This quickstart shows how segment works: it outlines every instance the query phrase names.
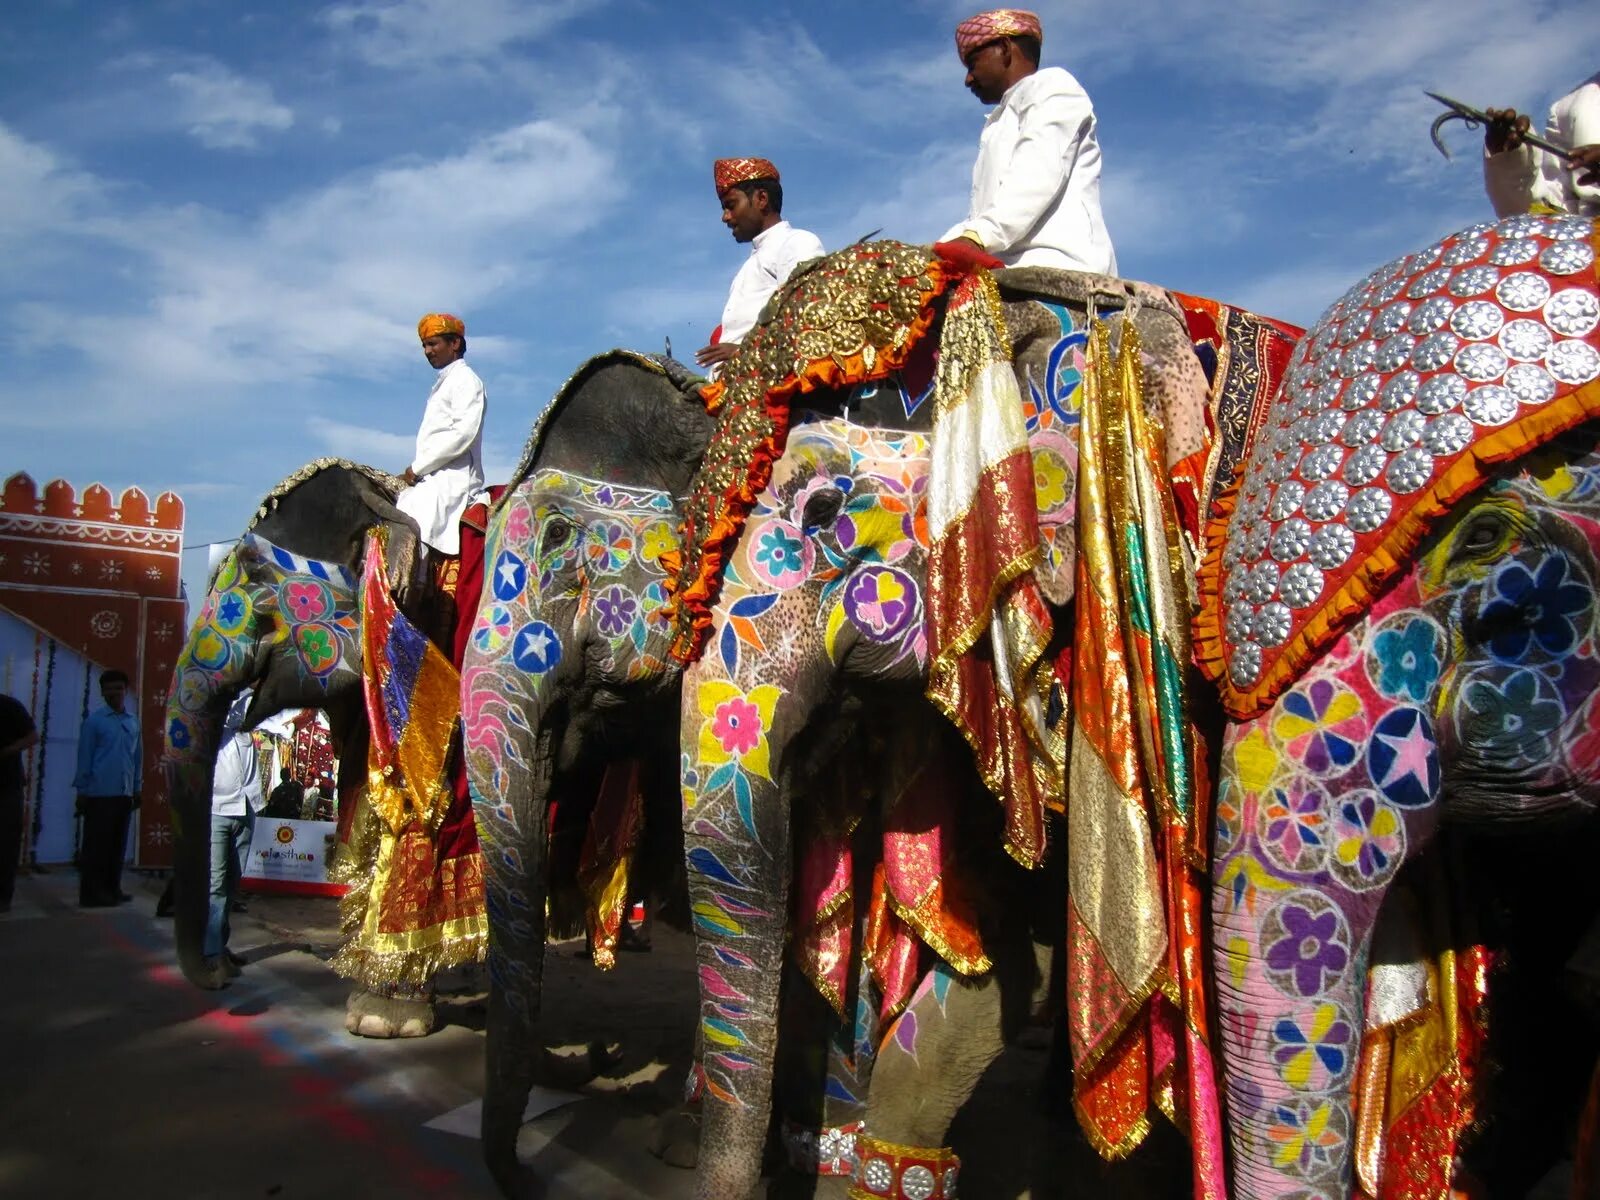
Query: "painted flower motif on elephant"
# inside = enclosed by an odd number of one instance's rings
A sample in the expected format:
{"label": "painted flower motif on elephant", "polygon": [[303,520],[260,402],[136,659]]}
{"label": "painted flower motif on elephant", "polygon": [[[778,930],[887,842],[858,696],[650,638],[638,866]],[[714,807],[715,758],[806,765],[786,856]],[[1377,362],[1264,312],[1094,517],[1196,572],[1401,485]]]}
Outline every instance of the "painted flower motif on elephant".
{"label": "painted flower motif on elephant", "polygon": [[1024,402],[1026,427],[1029,434],[1056,424],[1075,426],[1081,421],[1081,387],[1086,366],[1087,328],[1074,328],[1074,317],[1065,307],[1053,303],[1046,306],[1056,313],[1064,334],[1052,347],[1047,357],[1042,388],[1030,375]]}
{"label": "painted flower motif on elephant", "polygon": [[[697,765],[703,778],[701,793],[709,796],[731,787],[743,830],[739,835],[758,836],[752,806],[751,775],[770,781],[768,733],[780,691],[773,685],[759,685],[746,692],[733,683],[714,679],[701,682],[695,699],[701,719],[697,742]],[[737,831],[725,830],[725,837]]]}
{"label": "painted flower motif on elephant", "polygon": [[753,572],[761,582],[780,591],[786,591],[801,584],[810,576],[815,560],[814,544],[796,526],[782,521],[773,521],[760,528],[749,558]]}
{"label": "painted flower motif on elephant", "polygon": [[228,666],[232,657],[232,642],[213,625],[204,625],[196,628],[192,641],[190,657],[197,666],[212,672],[221,672]]}
{"label": "painted flower motif on elephant", "polygon": [[322,623],[309,623],[297,627],[294,631],[294,642],[301,662],[314,677],[321,677],[330,673],[338,666],[341,655],[340,639],[331,627]]}
{"label": "painted flower motif on elephant", "polygon": [[493,604],[480,611],[472,636],[475,649],[486,654],[501,653],[510,642],[513,624],[511,610],[502,604]]}
{"label": "painted flower motif on elephant", "polygon": [[1425,714],[1418,708],[1402,707],[1388,712],[1377,722],[1367,746],[1367,767],[1369,778],[1387,800],[1403,808],[1416,808],[1432,803],[1437,794],[1440,777],[1439,755],[1433,729]]}
{"label": "painted flower motif on elephant", "polygon": [[1341,796],[1337,801],[1332,818],[1333,855],[1329,864],[1333,875],[1353,891],[1364,891],[1384,885],[1393,877],[1404,857],[1406,843],[1404,822],[1397,811],[1382,797],[1371,791],[1363,790]]}
{"label": "painted flower motif on elephant", "polygon": [[1555,748],[1554,742],[1566,712],[1553,684],[1536,671],[1516,670],[1506,674],[1482,670],[1466,682],[1457,700],[1457,720],[1461,727],[1474,730],[1486,756],[1514,764],[1535,763],[1548,760]]}
{"label": "painted flower motif on elephant", "polygon": [[1275,1106],[1267,1128],[1267,1136],[1271,1143],[1271,1160],[1277,1169],[1302,1178],[1311,1178],[1330,1170],[1346,1143],[1348,1134],[1340,1111],[1327,1101],[1295,1099]]}
{"label": "painted flower motif on elephant", "polygon": [[1536,649],[1551,658],[1567,657],[1592,631],[1594,620],[1593,586],[1564,554],[1547,557],[1533,574],[1519,562],[1510,562],[1495,577],[1492,590],[1494,597],[1484,608],[1478,618],[1489,629],[1503,624],[1504,630],[1490,640],[1490,651],[1501,661],[1523,663]]}
{"label": "painted flower motif on elephant", "polygon": [[744,651],[748,649],[760,655],[767,652],[766,642],[756,624],[756,619],[769,611],[780,598],[778,593],[757,593],[740,596],[726,605],[723,625],[717,638],[718,654],[730,678],[738,675]]}
{"label": "painted flower motif on elephant", "polygon": [[1366,733],[1367,719],[1361,699],[1353,690],[1328,677],[1317,677],[1284,697],[1281,712],[1273,724],[1273,734],[1303,768],[1320,778],[1333,777],[1350,768],[1359,758],[1359,747]]}
{"label": "painted flower motif on elephant", "polygon": [[850,621],[870,639],[879,642],[892,642],[905,630],[920,609],[920,594],[916,582],[904,572],[891,568],[874,568],[861,573],[846,588],[843,607]]}
{"label": "painted flower motif on elephant", "polygon": [[1282,1017],[1274,1023],[1270,1035],[1273,1060],[1283,1081],[1296,1091],[1325,1091],[1343,1082],[1351,1064],[1351,1053],[1354,1047],[1354,1024],[1338,1006],[1332,1003],[1321,1003],[1316,1006],[1309,1022],[1301,1022],[1289,1017]]}
{"label": "painted flower motif on elephant", "polygon": [[333,598],[327,586],[314,579],[288,579],[279,589],[279,597],[284,610],[295,623],[305,623],[317,620],[333,610]]}
{"label": "painted flower motif on elephant", "polygon": [[609,586],[595,599],[596,625],[601,634],[612,640],[619,640],[630,632],[638,612],[639,605],[636,596],[621,584]]}
{"label": "painted flower motif on elephant", "polygon": [[1349,932],[1343,914],[1319,892],[1296,891],[1265,917],[1261,935],[1266,973],[1276,988],[1290,997],[1314,997],[1322,994],[1330,983],[1342,975],[1350,964]]}
{"label": "painted flower motif on elephant", "polygon": [[533,516],[530,504],[526,496],[521,494],[517,494],[507,506],[502,522],[503,536],[511,545],[526,545],[531,537]]}
{"label": "painted flower motif on elephant", "polygon": [[835,527],[835,539],[839,550],[860,561],[890,563],[898,562],[919,547],[926,549],[929,543],[925,496],[926,472],[913,475],[872,474],[865,477],[866,486],[857,488],[845,502]]}
{"label": "painted flower motif on elephant", "polygon": [[639,534],[639,558],[651,569],[657,571],[665,571],[660,561],[663,554],[670,554],[679,548],[679,538],[675,527],[670,521],[658,520],[646,524]]}
{"label": "painted flower motif on elephant", "polygon": [[[1042,439],[1036,439],[1032,446],[1036,501],[1040,517],[1058,517],[1074,497],[1072,490],[1076,474],[1075,466],[1070,465],[1059,446],[1044,443]],[[1066,442],[1057,436],[1052,441]]]}
{"label": "painted flower motif on elephant", "polygon": [[1439,626],[1429,618],[1418,616],[1405,616],[1378,630],[1373,637],[1367,660],[1367,676],[1382,695],[1421,704],[1431,695],[1442,670],[1444,635]]}
{"label": "painted flower motif on elephant", "polygon": [[583,542],[584,565],[593,576],[617,574],[632,555],[634,541],[631,530],[624,524],[614,521],[597,521],[587,527]]}
{"label": "painted flower motif on elephant", "polygon": [[1319,786],[1301,779],[1293,779],[1284,786],[1271,788],[1260,802],[1258,820],[1259,838],[1263,852],[1272,865],[1290,873],[1309,874],[1321,869],[1328,852],[1328,836],[1326,812],[1328,798]]}

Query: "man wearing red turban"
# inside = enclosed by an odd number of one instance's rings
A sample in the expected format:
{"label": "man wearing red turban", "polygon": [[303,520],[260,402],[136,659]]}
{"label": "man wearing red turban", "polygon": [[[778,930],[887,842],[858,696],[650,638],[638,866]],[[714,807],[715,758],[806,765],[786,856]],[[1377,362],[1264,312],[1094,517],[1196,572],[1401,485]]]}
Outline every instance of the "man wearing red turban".
{"label": "man wearing red turban", "polygon": [[440,554],[454,557],[460,553],[459,522],[474,493],[483,490],[482,427],[487,402],[483,382],[464,361],[466,346],[464,322],[449,313],[434,313],[419,320],[418,333],[426,359],[438,373],[429,396],[417,436],[414,458],[402,474],[408,486],[398,497],[395,505],[417,522],[423,542]]}
{"label": "man wearing red turban", "polygon": [[715,372],[730,357],[753,327],[767,301],[801,262],[824,255],[823,243],[812,233],[796,228],[781,217],[783,195],[778,169],[765,158],[724,158],[714,163],[714,182],[722,210],[722,220],[737,242],[751,244],[751,254],[734,278],[720,324],[709,344],[696,352],[696,363]]}
{"label": "man wearing red turban", "polygon": [[1020,9],[996,9],[964,20],[955,31],[958,53],[967,70],[966,85],[984,104],[995,106],[986,118],[974,171],[969,215],[941,238],[945,243],[963,237],[1007,265],[1031,265],[1116,274],[1116,259],[1099,203],[1101,161],[1094,111],[1086,92],[1072,75],[1059,67],[1038,68],[1043,32],[1037,15]]}

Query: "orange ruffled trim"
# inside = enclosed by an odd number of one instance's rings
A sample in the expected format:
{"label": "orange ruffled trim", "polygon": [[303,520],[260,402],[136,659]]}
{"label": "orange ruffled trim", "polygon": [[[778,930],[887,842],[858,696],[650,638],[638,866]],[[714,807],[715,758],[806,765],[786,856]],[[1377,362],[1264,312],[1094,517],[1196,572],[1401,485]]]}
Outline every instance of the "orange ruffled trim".
{"label": "orange ruffled trim", "polygon": [[[831,355],[807,362],[803,369],[767,391],[763,401],[772,431],[757,445],[743,479],[723,492],[721,512],[701,539],[697,576],[680,589],[681,578],[676,572],[665,581],[667,600],[661,611],[664,618],[674,616],[681,606],[690,614],[689,629],[673,641],[671,656],[684,664],[697,660],[712,630],[712,610],[720,593],[727,558],[733,552],[757,497],[770,481],[774,462],[785,452],[791,405],[794,396],[826,389],[836,389],[882,380],[904,366],[936,318],[931,303],[959,274],[941,259],[930,259],[924,271],[933,281],[933,287],[922,294],[920,310],[900,348],[875,349],[875,361],[871,369],[860,351],[842,358]],[[702,388],[700,395],[708,413],[717,413],[722,406],[727,386],[721,379]],[[685,526],[682,531],[686,545],[695,532]]]}
{"label": "orange ruffled trim", "polygon": [[[1417,501],[1380,544],[1369,551],[1355,572],[1290,641],[1251,689],[1240,691],[1227,676],[1223,632],[1221,556],[1227,528],[1236,504],[1244,463],[1216,505],[1217,512],[1206,528],[1206,556],[1197,577],[1201,606],[1193,624],[1197,666],[1217,684],[1223,706],[1231,716],[1242,719],[1259,715],[1286,689],[1329,643],[1369,610],[1437,521],[1448,514],[1457,502],[1487,481],[1492,467],[1518,458],[1600,414],[1600,380],[1594,380],[1495,432],[1468,448]],[[1600,260],[1600,231],[1591,238]],[[1594,274],[1600,284],[1599,261]]]}
{"label": "orange ruffled trim", "polygon": [[1229,518],[1236,506],[1238,479],[1231,483],[1206,531],[1206,555],[1198,580],[1202,604],[1194,623],[1197,662],[1203,672],[1218,684],[1223,705],[1232,717],[1243,719],[1259,715],[1313,662],[1323,649],[1370,609],[1391,582],[1409,565],[1409,558],[1439,520],[1449,514],[1456,503],[1488,481],[1492,468],[1528,453],[1566,431],[1600,415],[1600,379],[1581,386],[1474,444],[1442,474],[1379,544],[1371,549],[1353,574],[1272,661],[1257,684],[1245,691],[1235,687],[1227,676],[1224,654],[1221,590],[1221,555]]}

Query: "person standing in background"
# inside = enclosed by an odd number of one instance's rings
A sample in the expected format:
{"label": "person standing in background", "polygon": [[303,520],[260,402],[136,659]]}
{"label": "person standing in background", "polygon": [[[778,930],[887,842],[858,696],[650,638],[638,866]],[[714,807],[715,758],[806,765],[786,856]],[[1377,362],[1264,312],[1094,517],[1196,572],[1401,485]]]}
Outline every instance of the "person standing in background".
{"label": "person standing in background", "polygon": [[214,771],[211,816],[209,904],[203,951],[208,968],[222,967],[230,976],[239,974],[245,960],[227,949],[230,932],[229,913],[236,899],[250,847],[257,813],[266,805],[259,775],[259,761],[251,735],[242,728],[252,694],[248,689],[235,700],[225,719],[222,742]]}
{"label": "person standing in background", "polygon": [[126,703],[128,678],[124,672],[114,669],[103,671],[99,685],[105,705],[86,717],[80,730],[74,789],[77,794],[77,809],[84,819],[79,853],[80,907],[109,907],[133,899],[121,890],[121,875],[130,817],[139,804],[142,773],[142,753],[139,724]]}
{"label": "person standing in background", "polygon": [[23,703],[8,695],[0,694],[0,913],[9,912],[21,850],[23,829],[25,780],[22,755],[40,740],[32,719]]}

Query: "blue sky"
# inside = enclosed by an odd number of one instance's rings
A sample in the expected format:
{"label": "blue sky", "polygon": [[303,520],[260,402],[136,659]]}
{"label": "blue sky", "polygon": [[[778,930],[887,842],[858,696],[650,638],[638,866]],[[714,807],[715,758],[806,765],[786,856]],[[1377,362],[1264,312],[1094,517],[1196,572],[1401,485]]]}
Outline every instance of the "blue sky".
{"label": "blue sky", "polygon": [[[311,457],[333,452],[395,468],[404,465],[432,374],[415,346],[414,320],[430,308],[461,313],[491,401],[485,453],[492,476],[507,473],[536,414],[579,361],[613,345],[657,350],[668,336],[682,358],[706,340],[744,253],[719,224],[709,162],[722,154],[766,154],[783,170],[787,215],[836,247],[873,229],[914,242],[935,236],[963,215],[982,108],[964,90],[950,30],[973,6],[936,0],[746,4],[595,0],[364,0],[250,2],[35,0],[10,13],[0,56],[0,325],[10,361],[0,384],[5,450],[0,472],[176,490],[187,500],[190,543],[233,536],[274,481]],[[1073,70],[1095,100],[1105,158],[1104,205],[1124,273],[1305,323],[1371,267],[1486,215],[1473,134],[1453,126],[1453,164],[1430,148],[1428,87],[1476,103],[1535,111],[1600,67],[1600,6],[1589,0],[1504,5],[1486,0],[1349,0],[1339,6],[1282,0],[1123,0],[1115,6],[1041,2],[1046,62]]]}

